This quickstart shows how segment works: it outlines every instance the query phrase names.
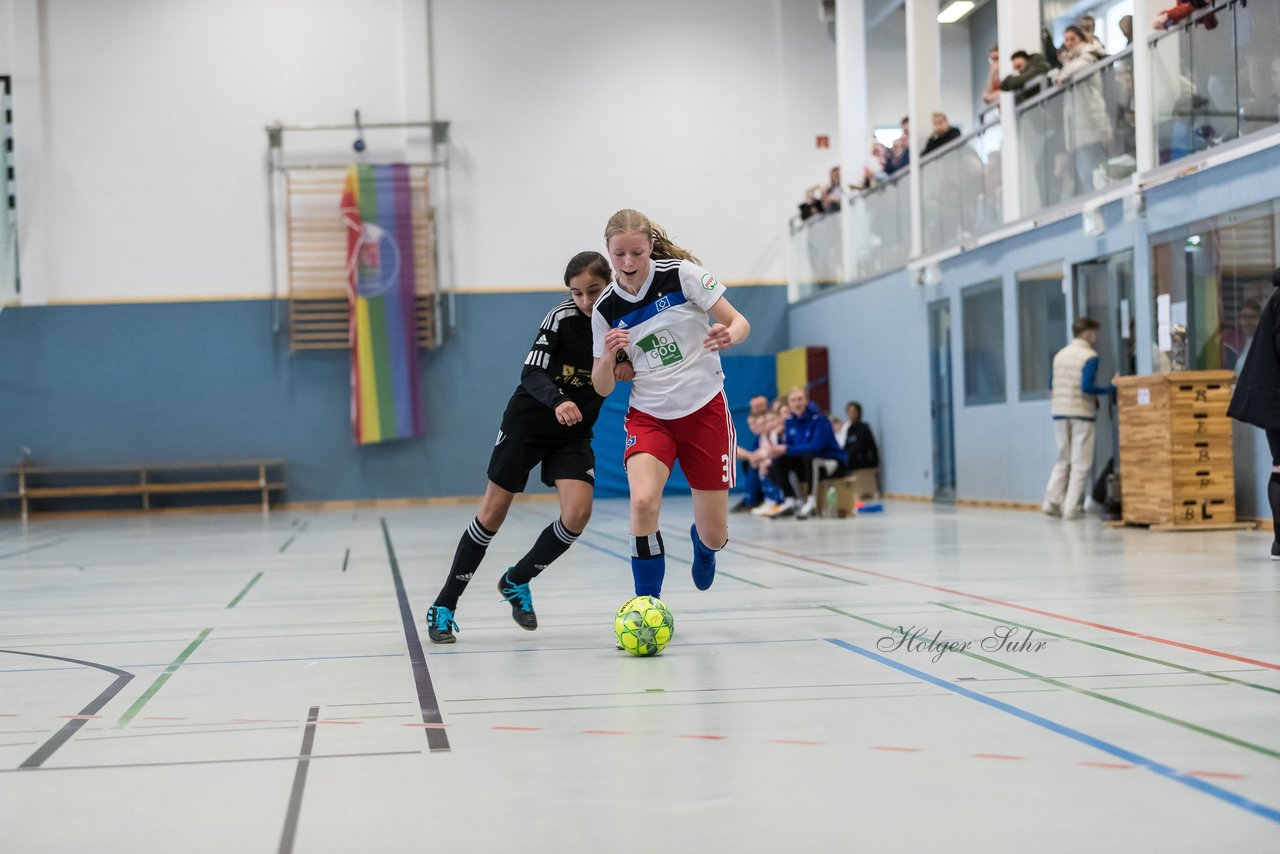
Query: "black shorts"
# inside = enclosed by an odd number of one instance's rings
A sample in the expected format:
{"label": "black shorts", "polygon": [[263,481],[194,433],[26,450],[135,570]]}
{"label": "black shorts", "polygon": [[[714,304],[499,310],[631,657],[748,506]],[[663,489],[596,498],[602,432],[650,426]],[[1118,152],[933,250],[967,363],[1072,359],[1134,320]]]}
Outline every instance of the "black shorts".
{"label": "black shorts", "polygon": [[561,479],[580,480],[594,486],[594,453],[589,440],[585,438],[568,441],[541,441],[512,436],[500,431],[491,455],[488,471],[488,479],[505,490],[515,493],[523,492],[531,471],[541,463],[541,480],[546,486],[554,487],[556,481]]}

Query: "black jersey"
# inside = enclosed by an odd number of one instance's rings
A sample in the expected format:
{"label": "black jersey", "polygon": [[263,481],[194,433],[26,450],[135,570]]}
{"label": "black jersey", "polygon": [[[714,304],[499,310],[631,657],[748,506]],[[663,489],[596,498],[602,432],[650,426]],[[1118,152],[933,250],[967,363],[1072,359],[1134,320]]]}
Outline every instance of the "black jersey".
{"label": "black jersey", "polygon": [[[589,439],[603,402],[592,386],[592,332],[590,318],[579,310],[572,299],[567,299],[554,307],[545,317],[525,361],[520,384],[509,400],[502,421],[502,431],[509,436],[540,439]],[[555,408],[567,400],[573,400],[584,418],[577,424],[567,427],[556,421]]]}

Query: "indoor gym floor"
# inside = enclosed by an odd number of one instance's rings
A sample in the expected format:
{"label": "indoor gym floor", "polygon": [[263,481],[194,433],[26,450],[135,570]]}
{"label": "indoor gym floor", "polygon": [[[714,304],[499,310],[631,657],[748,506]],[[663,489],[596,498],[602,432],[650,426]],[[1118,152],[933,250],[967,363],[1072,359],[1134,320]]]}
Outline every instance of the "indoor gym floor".
{"label": "indoor gym floor", "polygon": [[[461,604],[457,645],[428,644],[422,622],[474,506],[242,513],[0,520],[0,852],[34,852],[717,851],[1247,851],[1280,847],[1280,609],[1268,533],[1165,534],[1050,519],[1037,514],[898,503],[852,520],[770,521],[737,514],[714,588],[699,593],[688,578],[690,501],[668,497],[663,514],[669,557],[664,599],[676,615],[676,639],[660,657],[639,660],[613,648],[612,614],[631,592],[626,501],[600,500],[584,537],[534,584],[539,631],[520,631],[493,586],[557,512],[554,502],[517,503]],[[897,627],[921,633],[906,645]]]}

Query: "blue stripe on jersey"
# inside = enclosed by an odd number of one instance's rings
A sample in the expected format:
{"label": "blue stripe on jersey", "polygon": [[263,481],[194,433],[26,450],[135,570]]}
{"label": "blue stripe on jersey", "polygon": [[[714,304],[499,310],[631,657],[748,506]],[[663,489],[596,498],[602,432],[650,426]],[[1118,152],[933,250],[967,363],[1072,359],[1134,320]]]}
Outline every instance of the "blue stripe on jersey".
{"label": "blue stripe on jersey", "polygon": [[673,291],[631,312],[616,319],[612,324],[612,328],[627,328],[639,325],[662,311],[687,303],[687,299],[682,291]]}

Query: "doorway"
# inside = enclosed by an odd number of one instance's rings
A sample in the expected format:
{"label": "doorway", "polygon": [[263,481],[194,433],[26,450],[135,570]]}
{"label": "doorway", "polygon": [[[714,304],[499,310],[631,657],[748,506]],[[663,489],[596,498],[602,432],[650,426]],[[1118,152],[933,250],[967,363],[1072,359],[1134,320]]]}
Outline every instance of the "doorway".
{"label": "doorway", "polygon": [[[1072,320],[1085,316],[1094,318],[1101,324],[1096,348],[1099,360],[1096,382],[1100,385],[1109,382],[1114,374],[1131,375],[1136,374],[1136,349],[1135,344],[1133,250],[1127,250],[1105,257],[1074,265]],[[1116,453],[1118,440],[1116,413],[1112,401],[1099,399],[1094,470],[1095,477]]]}
{"label": "doorway", "polygon": [[930,362],[931,408],[933,446],[934,502],[951,503],[955,501],[955,465],[952,384],[951,299],[943,299],[928,305]]}

